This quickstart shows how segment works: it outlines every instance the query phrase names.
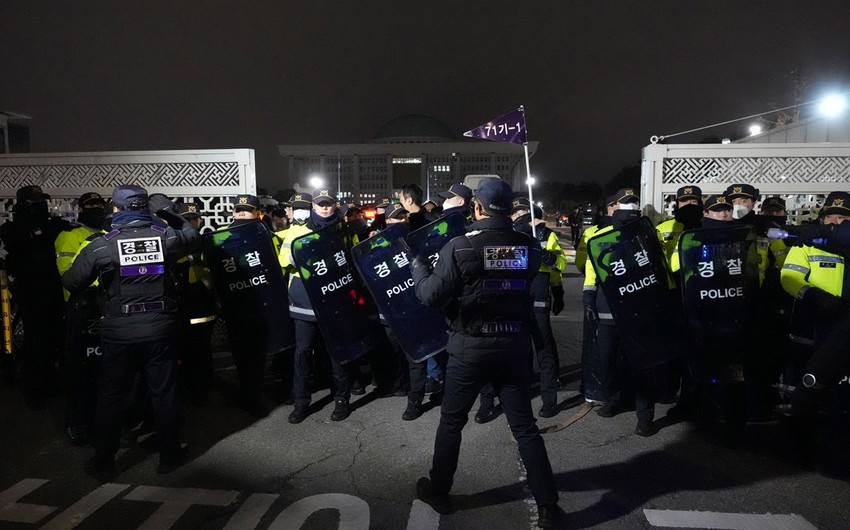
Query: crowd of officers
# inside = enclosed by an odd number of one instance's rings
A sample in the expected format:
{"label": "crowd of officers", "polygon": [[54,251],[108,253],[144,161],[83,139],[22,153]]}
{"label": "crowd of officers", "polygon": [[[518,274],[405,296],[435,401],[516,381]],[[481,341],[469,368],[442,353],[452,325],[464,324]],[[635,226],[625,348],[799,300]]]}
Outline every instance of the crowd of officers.
{"label": "crowd of officers", "polygon": [[[402,419],[412,421],[421,415],[426,394],[444,397],[431,477],[419,482],[419,495],[442,512],[452,511],[448,495],[457,462],[461,431],[476,397],[481,401],[475,420],[481,424],[495,418],[495,397],[502,403],[529,473],[529,480],[546,525],[557,498],[546,453],[530,411],[529,382],[534,357],[520,354],[535,351],[540,374],[541,418],[558,415],[559,359],[549,317],[565,308],[561,277],[567,263],[556,234],[545,225],[542,209],[515,195],[502,180],[485,181],[475,195],[461,183],[440,194],[443,206],[425,200],[418,185],[403,186],[398,202],[384,200],[371,227],[356,204],[341,204],[328,188],[293,195],[287,203],[265,207],[255,195],[237,196],[230,228],[261,221],[267,227],[287,283],[294,349],[284,352],[261,352],[249,334],[230,339],[239,382],[238,405],[256,418],[269,415],[261,392],[268,353],[276,353],[271,369],[283,376],[288,400],[294,407],[287,421],[298,424],[308,416],[315,382],[327,371],[334,400],[331,421],[342,421],[351,414],[350,395],[363,393],[373,378],[379,394],[408,397]],[[26,323],[21,368],[27,406],[42,409],[45,397],[58,386],[55,369],[63,350],[68,392],[67,435],[74,444],[92,441],[96,454],[86,465],[90,474],[110,476],[129,409],[149,410],[155,420],[160,454],[159,472],[167,473],[186,460],[177,435],[179,393],[198,405],[205,404],[214,378],[210,344],[217,311],[212,276],[200,248],[201,207],[194,203],[178,204],[135,185],[117,186],[109,202],[93,191],[79,197],[77,223],[67,223],[49,215],[46,196],[38,186],[24,186],[17,193],[13,220],[0,227],[19,313]],[[460,211],[468,221],[470,233],[445,246],[435,268],[414,259],[410,264],[418,298],[425,304],[445,309],[452,328],[448,350],[421,363],[409,362],[388,326],[385,341],[362,361],[342,364],[325,352],[316,316],[291,253],[294,240],[332,225],[340,226],[348,249],[393,223],[407,223],[411,232],[448,213]],[[682,360],[653,370],[631,370],[619,347],[619,332],[586,251],[588,239],[641,217],[638,195],[624,188],[606,200],[607,211],[599,224],[586,228],[577,246],[576,265],[584,275],[585,343],[595,347],[583,353],[585,400],[602,405],[597,414],[608,418],[631,406],[637,411],[637,435],[652,436],[655,402],[680,399],[670,414],[684,416],[704,412],[700,384],[690,378]],[[727,425],[742,429],[745,421],[769,419],[774,403],[770,386],[780,381],[793,386],[802,382],[804,356],[787,341],[792,305],[813,302],[820,308],[845,297],[843,257],[807,245],[788,247],[780,240],[766,240],[759,231],[760,279],[764,296],[773,301],[752,337],[765,336],[769,349],[744,368],[747,389],[726,393],[720,411]],[[675,195],[674,218],[657,225],[658,236],[673,277],[679,268],[678,238],[686,230],[741,224],[785,226],[785,204],[778,196],[761,200],[761,216],[753,213],[761,195],[751,185],[739,184],[705,200],[698,186],[682,186]],[[484,244],[529,245],[529,271],[487,271],[479,265]],[[515,297],[522,304],[489,303],[476,276],[494,274],[506,285],[522,285]],[[850,193],[834,192],[827,197],[819,222],[837,224],[850,218]],[[95,327],[99,329],[100,346],[81,356]],[[811,348],[817,336],[791,336]],[[65,317],[66,343],[56,332]],[[505,314],[518,311],[510,326],[504,325]],[[93,373],[90,358],[99,356],[99,365]],[[515,284],[507,276],[529,279]],[[589,384],[588,373],[600,384]]]}
{"label": "crowd of officers", "polygon": [[[84,193],[77,201],[77,221],[72,224],[50,215],[47,195],[37,186],[26,186],[17,191],[13,219],[2,226],[0,233],[7,253],[6,266],[14,281],[14,298],[25,326],[24,341],[19,357],[26,403],[32,410],[43,408],[45,398],[63,386],[67,389],[66,435],[73,444],[93,443],[96,455],[86,463],[88,473],[104,478],[114,473],[114,457],[129,426],[147,415],[154,419],[160,454],[159,472],[167,473],[183,462],[186,455],[177,438],[177,404],[182,394],[198,406],[206,403],[214,378],[210,344],[218,310],[212,276],[200,247],[201,209],[197,203],[176,203],[131,184],[116,187],[110,201],[94,192]],[[350,394],[362,394],[374,378],[378,394],[408,397],[402,419],[412,421],[421,415],[426,394],[440,402],[451,379],[451,351],[445,351],[422,362],[409,362],[388,326],[385,340],[361,362],[341,364],[326,352],[314,312],[291,252],[293,240],[331,225],[341,226],[348,249],[393,223],[407,223],[411,232],[451,212],[460,212],[470,226],[479,218],[495,217],[494,234],[475,241],[506,237],[532,242],[544,258],[532,261],[531,281],[516,293],[518,303],[508,304],[535,317],[505,343],[485,344],[478,353],[494,349],[522,363],[524,378],[517,390],[514,367],[507,378],[504,366],[484,379],[473,378],[473,399],[480,395],[482,406],[475,418],[480,424],[496,417],[494,399],[500,399],[532,468],[548,476],[538,488],[542,505],[553,506],[555,494],[547,459],[529,407],[528,382],[533,360],[524,341],[519,348],[514,340],[534,340],[540,367],[543,405],[538,414],[546,418],[557,414],[558,354],[548,314],[561,312],[565,300],[560,276],[567,263],[556,235],[544,225],[542,211],[498,180],[483,211],[468,187],[456,183],[440,194],[442,206],[425,200],[419,186],[404,186],[397,202],[388,200],[378,205],[376,220],[369,226],[358,205],[341,204],[327,188],[294,195],[288,202],[267,209],[255,195],[237,195],[233,210],[233,222],[220,231],[258,222],[267,227],[287,283],[294,349],[282,352],[261,352],[249,333],[229,337],[239,383],[237,404],[256,418],[269,415],[261,392],[268,353],[275,353],[271,369],[284,376],[285,400],[294,405],[288,421],[297,424],[309,416],[312,391],[327,370],[335,404],[330,419],[341,421],[351,414]],[[450,485],[454,465],[435,464],[440,486],[421,492],[442,500]],[[469,408],[461,414],[454,411],[453,436],[459,436]],[[438,450],[441,460],[447,454],[443,441]],[[67,329],[65,342],[55,330]]]}
{"label": "crowd of officers", "polygon": [[[747,317],[747,329],[736,330],[734,343],[701,343],[690,339],[687,331],[678,338],[690,352],[679,360],[649,369],[632,367],[620,344],[622,335],[630,331],[615,321],[608,302],[599,286],[596,271],[587,254],[588,240],[641,217],[639,198],[632,189],[622,189],[605,200],[606,211],[598,224],[586,228],[577,246],[576,265],[585,276],[583,296],[585,315],[585,336],[583,356],[585,400],[603,405],[596,412],[606,418],[628,409],[636,410],[638,436],[652,436],[658,429],[653,421],[655,402],[678,403],[666,413],[673,420],[688,418],[718,423],[731,443],[740,442],[746,422],[775,421],[777,406],[789,400],[776,389],[797,389],[793,401],[807,401],[809,411],[794,410],[802,415],[813,413],[807,393],[815,384],[813,370],[806,362],[835,330],[838,318],[846,317],[850,292],[845,281],[845,257],[841,252],[814,246],[810,242],[794,243],[766,237],[770,228],[787,229],[788,221],[785,201],[779,197],[761,197],[759,191],[750,184],[733,184],[723,193],[704,198],[701,188],[691,185],[677,189],[672,218],[657,225],[656,230],[670,274],[680,293],[674,298],[681,304],[684,272],[680,270],[679,239],[685,231],[751,226],[756,236],[759,287],[755,313]],[[816,222],[821,225],[837,225],[850,218],[850,193],[839,191],[828,194]],[[707,382],[694,375],[694,358],[716,359],[719,366],[727,351],[738,352],[736,364],[713,367],[718,375]],[[848,374],[834,367],[828,381],[833,385]],[[671,322],[683,311],[681,306],[670,311]],[[728,330],[716,330],[715,340]]]}

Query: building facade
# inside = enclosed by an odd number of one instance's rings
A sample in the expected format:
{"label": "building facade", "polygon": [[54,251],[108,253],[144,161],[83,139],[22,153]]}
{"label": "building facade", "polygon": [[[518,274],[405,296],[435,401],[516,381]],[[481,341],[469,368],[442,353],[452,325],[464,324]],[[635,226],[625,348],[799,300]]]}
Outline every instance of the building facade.
{"label": "building facade", "polygon": [[[437,200],[436,194],[447,189],[453,183],[462,182],[466,175],[477,174],[497,175],[511,183],[517,191],[525,188],[526,172],[523,147],[518,145],[463,138],[456,135],[444,124],[430,117],[418,115],[410,115],[397,118],[382,126],[370,142],[345,144],[278,145],[279,154],[288,160],[285,185],[297,190],[310,190],[310,178],[318,177],[329,187],[337,191],[341,200],[351,200],[365,204],[380,202],[382,198],[396,196],[402,185],[417,184],[424,190],[427,198]],[[529,154],[537,149],[537,142],[529,142]]]}

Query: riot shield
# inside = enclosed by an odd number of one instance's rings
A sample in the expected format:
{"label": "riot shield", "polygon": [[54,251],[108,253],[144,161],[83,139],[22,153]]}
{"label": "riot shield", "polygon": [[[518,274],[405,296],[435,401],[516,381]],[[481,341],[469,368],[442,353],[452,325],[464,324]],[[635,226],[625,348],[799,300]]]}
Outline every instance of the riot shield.
{"label": "riot shield", "polygon": [[228,332],[231,341],[244,340],[251,344],[258,344],[264,354],[274,353],[294,345],[294,337],[289,323],[287,289],[269,231],[262,222],[258,221],[220,229],[204,235],[204,252],[210,268]]}
{"label": "riot shield", "polygon": [[341,222],[308,234],[294,240],[292,246],[293,261],[299,269],[300,275],[317,320],[320,331],[331,356],[342,365],[362,357],[378,343],[377,324],[368,317],[372,304],[353,267],[349,249],[345,241]]}
{"label": "riot shield", "polygon": [[65,356],[65,368],[67,388],[66,422],[71,426],[92,425],[97,401],[97,380],[102,352],[100,327],[102,315],[98,305],[97,288],[90,288],[77,295],[72,295],[67,304],[67,338]]}
{"label": "riot shield", "polygon": [[397,223],[390,225],[383,231],[352,248],[352,258],[381,314],[398,339],[403,351],[413,362],[421,362],[446,348],[448,337],[448,327],[443,313],[437,309],[426,306],[416,298],[404,241],[407,230],[406,224]]}
{"label": "riot shield", "polygon": [[676,293],[667,269],[663,251],[654,228],[647,217],[643,217],[616,230],[608,231],[593,237],[588,241],[588,256],[597,275],[599,284],[608,300],[624,349],[633,367],[640,369],[650,368],[670,361],[679,355],[682,342],[677,332],[681,327],[676,320],[679,312],[671,309],[676,301]]}
{"label": "riot shield", "polygon": [[686,328],[691,340],[690,363],[695,376],[702,379],[722,377],[728,366],[741,364],[752,347],[752,334],[757,305],[759,286],[757,243],[755,234],[751,226],[731,226],[727,228],[701,229],[683,232],[679,245],[681,264],[680,273]]}
{"label": "riot shield", "polygon": [[453,212],[408,234],[405,238],[411,253],[410,257],[419,256],[427,259],[433,269],[440,250],[448,241],[466,232],[466,219],[461,212]]}

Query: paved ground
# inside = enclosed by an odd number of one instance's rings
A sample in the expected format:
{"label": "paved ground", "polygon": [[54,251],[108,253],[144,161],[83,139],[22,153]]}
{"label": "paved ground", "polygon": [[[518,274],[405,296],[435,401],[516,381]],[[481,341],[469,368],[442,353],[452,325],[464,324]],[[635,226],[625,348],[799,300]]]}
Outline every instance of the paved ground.
{"label": "paved ground", "polygon": [[[184,406],[183,438],[190,443],[193,460],[168,476],[155,474],[156,458],[151,437],[120,453],[118,478],[103,486],[83,474],[82,466],[92,449],[70,447],[61,434],[62,401],[51,399],[47,411],[28,412],[16,388],[0,387],[0,420],[6,431],[0,435],[0,528],[161,529],[165,528],[444,529],[533,529],[536,513],[524,480],[524,472],[503,416],[486,425],[469,424],[465,431],[459,471],[453,492],[457,513],[441,517],[415,499],[415,481],[428,472],[439,411],[432,408],[414,423],[400,420],[406,398],[376,398],[368,393],[355,401],[356,411],[344,422],[329,422],[332,406],[325,390],[314,395],[315,411],[302,425],[286,423],[291,406],[278,406],[268,418],[257,421],[227,404],[227,391],[217,391],[207,407]],[[743,447],[727,448],[714,432],[684,423],[669,425],[662,420],[668,405],[658,406],[660,432],[650,439],[634,436],[634,414],[625,413],[608,420],[591,413],[566,429],[545,438],[561,492],[562,528],[850,528],[850,488],[847,482],[846,440],[819,459],[819,470],[797,464],[781,424],[750,425]],[[539,421],[542,426],[564,420],[577,411],[581,329],[580,279],[575,275],[566,275],[567,309],[553,320],[561,356],[564,410],[556,419]],[[265,390],[271,403],[278,384],[270,377]]]}

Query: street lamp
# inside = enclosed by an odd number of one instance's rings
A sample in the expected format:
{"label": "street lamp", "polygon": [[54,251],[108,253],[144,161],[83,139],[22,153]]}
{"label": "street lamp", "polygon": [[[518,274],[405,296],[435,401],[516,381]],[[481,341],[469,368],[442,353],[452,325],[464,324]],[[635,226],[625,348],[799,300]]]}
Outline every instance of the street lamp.
{"label": "street lamp", "polygon": [[314,174],[309,177],[308,184],[314,189],[318,189],[324,185],[324,180],[318,175]]}
{"label": "street lamp", "polygon": [[[532,193],[532,188],[536,181],[533,176],[529,175],[526,180],[528,191],[529,204],[532,205],[534,204]],[[536,238],[536,232],[535,225],[534,221],[533,208],[532,208],[530,223],[532,231],[532,235]]]}
{"label": "street lamp", "polygon": [[[673,137],[700,131],[745,120],[756,118],[761,118],[762,115],[776,113],[809,105],[818,104],[818,111],[828,117],[834,117],[846,109],[847,105],[846,97],[850,92],[846,92],[841,94],[830,95],[822,98],[773,110],[767,112],[746,116],[672,134],[664,135],[655,135],[650,138],[651,144],[656,144],[660,142]],[[759,127],[759,132],[753,132],[756,126],[750,127],[750,135],[759,134],[761,131]]]}
{"label": "street lamp", "polygon": [[842,94],[834,94],[823,98],[818,106],[818,111],[826,117],[829,118],[834,118],[843,112],[847,106],[847,98]]}
{"label": "street lamp", "polygon": [[759,134],[762,132],[762,128],[760,125],[754,124],[749,127],[749,132],[750,136],[754,136]]}

